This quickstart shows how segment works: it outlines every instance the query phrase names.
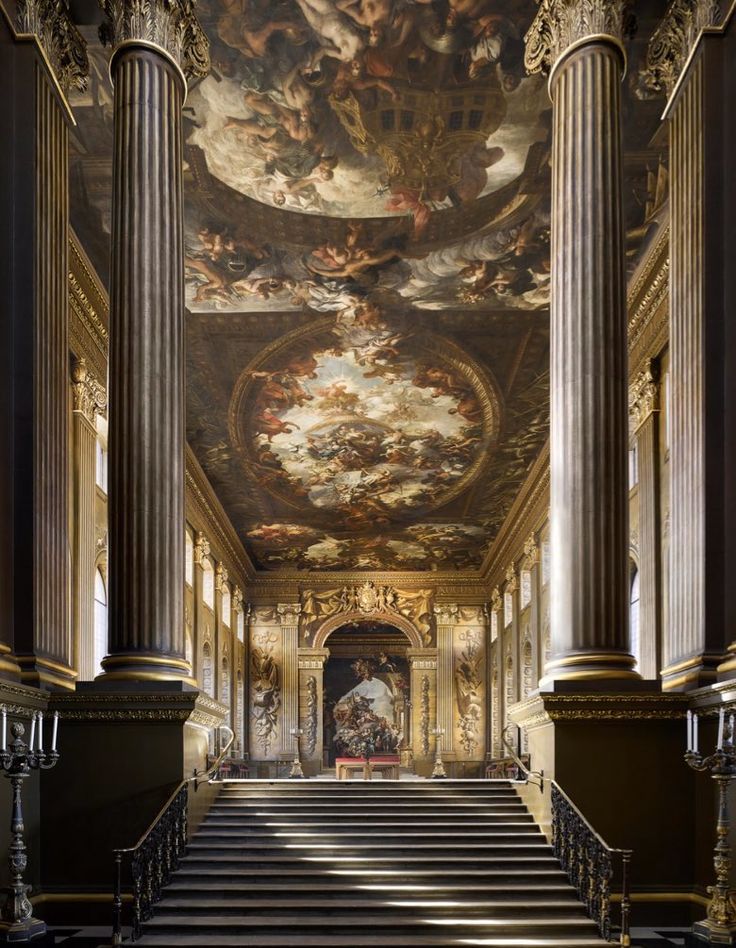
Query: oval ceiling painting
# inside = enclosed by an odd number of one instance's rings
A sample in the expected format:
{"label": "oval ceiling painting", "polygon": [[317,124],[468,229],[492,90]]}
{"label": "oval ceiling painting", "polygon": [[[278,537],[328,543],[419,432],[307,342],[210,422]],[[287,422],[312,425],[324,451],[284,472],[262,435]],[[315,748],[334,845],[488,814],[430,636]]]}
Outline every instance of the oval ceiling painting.
{"label": "oval ceiling painting", "polygon": [[313,214],[358,217],[411,214],[419,234],[431,212],[460,205],[503,187],[522,173],[527,149],[538,137],[538,117],[545,93],[539,82],[524,79],[523,31],[529,19],[528,5],[489,3],[485,0],[453,0],[447,5],[418,0],[399,3],[389,0],[205,0],[200,5],[201,18],[212,43],[212,73],[190,95],[186,110],[194,126],[188,142],[203,149],[210,172],[226,185],[271,206]]}
{"label": "oval ceiling painting", "polygon": [[426,334],[416,336],[390,328],[366,307],[349,327],[332,324],[293,339],[255,368],[246,371],[236,392],[238,432],[234,433],[251,473],[268,492],[296,508],[307,508],[313,515],[326,515],[331,529],[373,528],[422,515],[445,504],[472,481],[496,432],[498,415],[491,385],[451,343]]}

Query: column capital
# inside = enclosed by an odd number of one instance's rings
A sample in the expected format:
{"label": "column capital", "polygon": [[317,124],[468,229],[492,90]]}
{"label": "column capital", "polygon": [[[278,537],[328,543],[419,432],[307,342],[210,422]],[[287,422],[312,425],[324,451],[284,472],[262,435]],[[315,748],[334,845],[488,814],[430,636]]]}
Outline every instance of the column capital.
{"label": "column capital", "polygon": [[540,550],[536,535],[532,532],[525,542],[523,550],[527,566],[530,568],[538,564],[540,560]]}
{"label": "column capital", "polygon": [[197,532],[195,537],[194,548],[194,561],[195,565],[202,566],[204,561],[210,554],[210,544],[208,539],[201,532]]}
{"label": "column capital", "polygon": [[456,603],[442,603],[434,606],[433,610],[439,625],[451,625],[458,621],[459,615],[459,605]]}
{"label": "column capital", "polygon": [[215,588],[218,592],[222,592],[228,580],[228,572],[222,562],[217,562],[215,570]]}
{"label": "column capital", "polygon": [[232,594],[232,606],[235,612],[239,613],[243,612],[243,592],[237,585],[233,587]]}
{"label": "column capital", "polygon": [[660,24],[654,32],[648,46],[646,65],[643,74],[645,85],[656,92],[665,92],[668,97],[672,92],[701,31],[705,28],[716,25],[720,21],[721,13],[719,0],[672,0]]}
{"label": "column capital", "polygon": [[297,626],[302,606],[298,603],[278,603],[276,609],[281,626]]}
{"label": "column capital", "polygon": [[107,406],[107,394],[105,388],[89,370],[86,360],[82,358],[73,358],[70,371],[72,383],[73,403],[73,410],[83,415],[90,424],[94,425],[97,414],[105,413]]}
{"label": "column capital", "polygon": [[508,568],[505,575],[506,584],[505,589],[505,593],[514,593],[518,588],[518,576],[515,567],[512,563]]}
{"label": "column capital", "polygon": [[490,604],[492,612],[497,612],[501,610],[503,606],[502,596],[498,586],[495,586],[491,593]]}
{"label": "column capital", "polygon": [[17,11],[17,26],[20,32],[33,34],[37,37],[64,95],[73,87],[83,92],[86,87],[89,71],[89,65],[86,44],[81,34],[72,21],[67,3],[62,0],[19,0]]}
{"label": "column capital", "polygon": [[568,50],[585,42],[607,38],[615,43],[624,55],[622,43],[627,24],[626,10],[629,0],[540,0],[537,14],[525,37],[525,65],[528,73],[553,72],[556,63]]}
{"label": "column capital", "polygon": [[176,65],[186,78],[202,78],[208,74],[210,67],[209,42],[195,13],[195,3],[191,0],[99,0],[107,19],[100,28],[100,37],[104,45],[111,45],[114,51],[122,46],[136,44],[151,46],[165,53]]}
{"label": "column capital", "polygon": [[653,413],[659,410],[659,373],[657,365],[653,360],[649,360],[645,368],[639,372],[629,387],[629,408],[632,427],[634,431],[638,430]]}

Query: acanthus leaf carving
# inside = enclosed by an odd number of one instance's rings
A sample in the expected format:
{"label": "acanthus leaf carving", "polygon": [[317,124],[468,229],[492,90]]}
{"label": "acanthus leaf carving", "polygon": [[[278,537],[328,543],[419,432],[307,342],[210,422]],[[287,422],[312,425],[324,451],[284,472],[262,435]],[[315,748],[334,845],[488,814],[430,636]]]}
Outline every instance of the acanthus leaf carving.
{"label": "acanthus leaf carving", "polygon": [[86,88],[89,72],[89,65],[86,44],[81,34],[71,19],[71,13],[65,0],[19,0],[17,11],[17,23],[19,32],[36,35],[62,90],[66,95],[73,87],[83,92]]}
{"label": "acanthus leaf carving", "polygon": [[627,11],[628,0],[540,0],[537,14],[525,37],[525,67],[530,74],[548,72],[561,55],[571,46],[587,38],[609,36],[620,43],[632,27]]}
{"label": "acanthus leaf carving", "polygon": [[194,545],[194,561],[195,565],[202,566],[205,560],[210,554],[210,543],[203,533],[197,532]]}
{"label": "acanthus leaf carving", "polygon": [[72,359],[71,370],[73,405],[73,410],[83,415],[90,424],[94,425],[97,414],[103,414],[107,407],[107,395],[104,387],[89,370],[86,358]]}
{"label": "acanthus leaf carving", "polygon": [[100,38],[104,45],[118,46],[123,43],[137,40],[152,44],[165,51],[180,68],[187,78],[204,78],[210,71],[209,42],[195,13],[195,3],[191,0],[99,0],[107,18],[100,28]]}
{"label": "acanthus leaf carving", "polygon": [[654,32],[648,46],[646,65],[642,74],[645,87],[655,92],[664,92],[669,96],[673,90],[701,31],[720,22],[721,16],[720,3],[716,0],[673,0],[658,27]]}
{"label": "acanthus leaf carving", "polygon": [[650,416],[654,412],[659,410],[659,387],[658,383],[659,375],[658,368],[654,360],[649,360],[644,369],[638,373],[629,389],[629,408],[633,429],[637,430]]}

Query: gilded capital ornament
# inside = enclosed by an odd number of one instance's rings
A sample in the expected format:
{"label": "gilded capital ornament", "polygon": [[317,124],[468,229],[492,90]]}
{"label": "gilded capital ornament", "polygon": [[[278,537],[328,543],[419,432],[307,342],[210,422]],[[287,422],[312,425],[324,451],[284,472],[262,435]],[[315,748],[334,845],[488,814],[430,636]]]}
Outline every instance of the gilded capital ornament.
{"label": "gilded capital ornament", "polygon": [[491,593],[491,612],[497,612],[501,610],[503,606],[503,602],[501,594],[499,588],[495,587]]}
{"label": "gilded capital ornament", "polygon": [[629,389],[629,408],[632,426],[635,432],[654,412],[659,410],[659,387],[658,383],[659,375],[658,368],[655,362],[650,359],[646,366],[636,377]]}
{"label": "gilded capital ornament", "polygon": [[460,617],[460,609],[458,603],[442,603],[434,606],[434,612],[439,625],[451,625],[458,621]]}
{"label": "gilded capital ornament", "polygon": [[701,31],[720,22],[721,16],[720,4],[715,0],[674,0],[668,8],[662,21],[653,34],[648,46],[646,66],[643,72],[644,83],[650,89],[656,92],[664,92],[669,96],[673,90]]}
{"label": "gilded capital ornament", "polygon": [[210,543],[202,532],[197,532],[194,545],[194,561],[195,565],[202,566],[204,561],[210,554]]}
{"label": "gilded capital ornament", "polygon": [[126,43],[142,42],[157,47],[165,52],[177,65],[186,78],[203,78],[208,74],[210,67],[209,42],[197,18],[193,0],[99,0],[108,20],[100,27],[100,37],[104,45],[111,45],[115,48]]}
{"label": "gilded capital ornament", "polygon": [[276,608],[280,622],[282,626],[297,626],[302,606],[298,603],[279,603]]}
{"label": "gilded capital ornament", "polygon": [[83,92],[86,87],[89,73],[89,65],[86,44],[81,34],[72,21],[67,2],[63,0],[19,0],[17,7],[17,25],[19,32],[36,35],[62,90],[66,95],[73,87]]}
{"label": "gilded capital ornament", "polygon": [[228,580],[228,571],[221,562],[217,562],[215,570],[215,588],[218,592],[222,592]]}
{"label": "gilded capital ornament", "polygon": [[90,373],[86,360],[83,358],[73,359],[71,366],[71,371],[73,402],[73,410],[83,415],[90,424],[94,425],[97,414],[104,413],[107,407],[107,395],[104,386]]}
{"label": "gilded capital ornament", "polygon": [[525,67],[530,74],[549,72],[557,61],[571,46],[589,38],[611,37],[620,44],[628,31],[627,0],[540,0],[537,14],[525,37]]}
{"label": "gilded capital ornament", "polygon": [[505,592],[510,594],[516,591],[518,587],[518,577],[514,566],[513,564],[507,569],[505,577],[506,581]]}
{"label": "gilded capital ornament", "polygon": [[539,546],[535,535],[531,534],[525,542],[523,552],[528,566],[531,567],[539,563],[540,555]]}
{"label": "gilded capital ornament", "polygon": [[232,593],[232,606],[235,612],[239,613],[243,612],[243,592],[238,586],[234,586]]}

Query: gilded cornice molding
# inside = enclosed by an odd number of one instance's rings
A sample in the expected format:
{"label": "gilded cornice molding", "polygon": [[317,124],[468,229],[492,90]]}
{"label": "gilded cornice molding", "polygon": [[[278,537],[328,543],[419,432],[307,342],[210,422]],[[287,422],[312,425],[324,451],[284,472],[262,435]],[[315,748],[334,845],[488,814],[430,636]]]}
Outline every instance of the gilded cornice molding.
{"label": "gilded cornice molding", "polygon": [[246,588],[254,575],[254,570],[240,539],[191,448],[187,443],[185,452],[186,476],[187,515],[194,527],[200,530],[206,528],[211,535],[213,544],[223,554],[219,558],[224,559],[233,578],[242,588]]}
{"label": "gilded cornice molding", "polygon": [[81,34],[72,21],[67,3],[62,0],[19,0],[17,7],[17,26],[19,33],[36,35],[60,87],[65,96],[73,87],[83,92],[86,88],[89,71],[89,65],[86,44]]}
{"label": "gilded cornice molding", "polygon": [[552,72],[556,63],[572,46],[578,45],[587,39],[611,38],[621,44],[626,30],[626,14],[627,0],[540,0],[536,16],[525,36],[525,67],[530,74]]}
{"label": "gilded cornice molding", "polygon": [[71,232],[68,246],[69,258],[68,291],[69,313],[69,347],[77,357],[84,357],[99,380],[106,380],[109,341],[108,324],[109,305],[105,290],[75,235]]}
{"label": "gilded cornice molding", "polygon": [[210,70],[209,42],[197,18],[193,0],[99,0],[107,19],[100,28],[100,37],[103,43],[118,48],[122,45],[138,42],[155,47],[165,52],[181,70],[186,78],[204,78]]}
{"label": "gilded cornice molding", "polygon": [[683,694],[651,693],[598,693],[578,694],[542,693],[515,704],[509,709],[509,717],[514,723],[528,731],[552,722],[561,721],[671,720],[685,717],[688,707],[688,696]]}
{"label": "gilded cornice molding", "polygon": [[702,30],[716,25],[721,19],[720,3],[716,0],[674,0],[668,8],[662,21],[653,34],[648,47],[646,64],[643,74],[645,85],[655,92],[664,92],[669,97],[674,89]]}
{"label": "gilded cornice molding", "polygon": [[89,370],[86,359],[82,358],[73,358],[70,369],[72,382],[73,410],[81,414],[90,424],[94,425],[97,414],[104,414],[107,408],[107,394],[105,388]]}
{"label": "gilded cornice molding", "polygon": [[635,432],[655,412],[659,410],[659,371],[656,362],[650,358],[643,370],[637,374],[629,389],[629,408],[632,426]]}

